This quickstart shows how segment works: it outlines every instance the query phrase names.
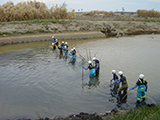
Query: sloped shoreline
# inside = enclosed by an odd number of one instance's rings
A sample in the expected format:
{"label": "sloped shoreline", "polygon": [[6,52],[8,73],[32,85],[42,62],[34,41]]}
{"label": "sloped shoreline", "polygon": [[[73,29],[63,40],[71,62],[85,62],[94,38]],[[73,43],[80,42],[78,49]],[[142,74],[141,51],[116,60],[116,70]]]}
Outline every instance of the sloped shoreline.
{"label": "sloped shoreline", "polygon": [[73,20],[71,21],[67,20],[63,20],[63,21],[55,23],[51,22],[46,24],[41,23],[19,24],[10,24],[0,25],[0,45],[14,44],[18,43],[22,43],[40,41],[46,41],[51,40],[51,36],[54,35],[57,39],[61,40],[76,39],[80,39],[99,38],[103,38],[113,36],[119,37],[127,35],[132,35],[153,34],[160,34],[160,26],[159,22],[154,22],[134,21],[105,21],[101,20],[97,21],[87,20]]}

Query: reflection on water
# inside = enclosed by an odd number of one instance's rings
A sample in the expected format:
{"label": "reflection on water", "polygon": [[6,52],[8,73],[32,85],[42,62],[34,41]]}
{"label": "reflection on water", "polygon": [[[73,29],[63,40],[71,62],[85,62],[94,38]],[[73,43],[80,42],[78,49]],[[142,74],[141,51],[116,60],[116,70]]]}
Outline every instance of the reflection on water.
{"label": "reflection on water", "polygon": [[[59,50],[50,50],[48,46],[51,44],[50,41],[45,42],[41,42],[21,44],[0,47],[0,49],[7,51],[7,49],[12,50],[17,50],[0,54],[0,115],[0,119],[10,119],[26,117],[27,118],[32,116],[37,117],[35,112],[39,112],[42,117],[52,117],[56,115],[62,115],[83,112],[87,112],[91,113],[95,112],[100,113],[116,108],[123,109],[129,109],[135,107],[136,97],[136,90],[131,91],[122,101],[122,96],[118,96],[117,94],[110,94],[112,88],[109,86],[112,76],[110,71],[114,69],[117,71],[123,70],[130,88],[133,87],[138,78],[139,74],[143,73],[148,83],[149,88],[146,94],[146,103],[159,102],[159,92],[160,88],[159,79],[160,63],[159,65],[160,58],[159,53],[160,51],[159,42],[160,35],[155,35],[153,40],[148,34],[144,36],[139,36],[116,38],[81,40],[68,40],[69,49],[75,47],[77,52],[76,60],[74,64],[70,64],[71,58],[70,56],[63,56],[59,54]],[[89,71],[82,70],[82,64],[88,66],[87,60],[92,59],[94,55],[99,59],[101,66],[99,77],[89,78]],[[90,55],[86,54],[90,52]]]}
{"label": "reflection on water", "polygon": [[90,77],[89,84],[87,85],[92,86],[93,86],[97,87],[99,84],[100,83],[99,78],[98,76],[94,77]]}
{"label": "reflection on water", "polygon": [[88,83],[84,83],[84,81],[81,82],[83,82],[82,85],[82,89],[84,89],[84,87],[88,87],[88,89],[91,89],[92,87],[96,87],[100,84],[99,77],[100,76],[97,76],[93,77],[89,77],[89,79]]}

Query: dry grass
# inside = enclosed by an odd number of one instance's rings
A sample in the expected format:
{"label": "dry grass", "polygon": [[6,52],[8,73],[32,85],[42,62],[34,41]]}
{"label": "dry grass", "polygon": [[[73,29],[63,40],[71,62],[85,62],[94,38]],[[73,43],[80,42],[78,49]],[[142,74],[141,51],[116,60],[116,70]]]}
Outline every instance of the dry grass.
{"label": "dry grass", "polygon": [[95,14],[100,15],[101,14],[105,16],[113,16],[115,14],[113,12],[101,11],[96,10],[88,12],[87,12],[82,15],[97,15]]}
{"label": "dry grass", "polygon": [[137,10],[137,13],[138,17],[160,17],[160,12],[153,10]]}
{"label": "dry grass", "polygon": [[35,0],[33,1],[21,2],[15,5],[14,4],[13,2],[7,2],[7,3],[0,6],[0,22],[18,21],[28,20],[39,19],[73,19],[75,18],[75,14],[74,9],[71,11],[67,11],[67,9],[63,7],[57,5],[53,6],[49,9],[47,7],[43,2],[38,2]]}

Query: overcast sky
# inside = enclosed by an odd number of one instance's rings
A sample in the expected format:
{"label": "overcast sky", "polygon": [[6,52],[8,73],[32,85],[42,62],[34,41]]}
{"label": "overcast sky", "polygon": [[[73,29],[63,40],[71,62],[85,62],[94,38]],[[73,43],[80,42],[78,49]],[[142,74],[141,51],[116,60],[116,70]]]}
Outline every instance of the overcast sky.
{"label": "overcast sky", "polygon": [[[160,12],[160,0],[37,0],[35,1],[39,1],[45,3],[48,7],[49,8],[53,5],[57,5],[55,4],[61,5],[65,2],[67,5],[67,9],[75,9],[76,13],[78,11],[88,12],[93,10],[97,10],[102,11],[100,10],[109,11],[114,11],[112,12],[118,11],[122,11],[122,8],[124,8],[126,12],[135,12],[139,9],[142,9],[149,10],[153,9]],[[15,4],[20,3],[18,2],[28,1],[26,0],[0,0],[0,5],[2,5],[9,1],[11,1]]]}

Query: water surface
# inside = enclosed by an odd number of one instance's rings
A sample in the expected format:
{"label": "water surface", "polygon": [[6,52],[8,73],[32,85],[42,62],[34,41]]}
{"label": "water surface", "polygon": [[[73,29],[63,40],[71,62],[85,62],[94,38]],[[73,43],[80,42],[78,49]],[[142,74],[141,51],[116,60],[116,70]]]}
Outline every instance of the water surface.
{"label": "water surface", "polygon": [[[86,112],[91,113],[95,112],[99,113],[103,113],[114,108],[125,109],[130,109],[135,107],[136,97],[136,90],[131,91],[128,95],[126,103],[118,105],[116,98],[111,96],[110,93],[109,81],[112,77],[111,70],[114,69],[118,71],[122,70],[127,79],[130,88],[135,84],[138,78],[139,74],[143,73],[148,83],[149,88],[146,94],[146,103],[156,103],[160,101],[159,92],[160,88],[159,79],[160,63],[159,65],[160,57],[160,35],[154,35],[154,39],[149,35],[142,35],[138,36],[100,39],[78,40],[67,40],[70,49],[75,46],[77,53],[77,59],[75,65],[69,64],[70,58],[64,59],[60,56],[58,50],[54,51],[49,49],[50,41],[10,45],[0,47],[1,52],[5,52],[0,54],[0,119],[29,118],[37,118],[37,113],[42,117],[48,117],[50,118],[56,115],[78,114],[80,112]],[[94,57],[95,55],[100,61],[100,76],[95,79],[89,79],[89,71],[82,70],[82,58],[83,56],[86,60]],[[87,67],[87,62],[85,62],[83,66]]]}

